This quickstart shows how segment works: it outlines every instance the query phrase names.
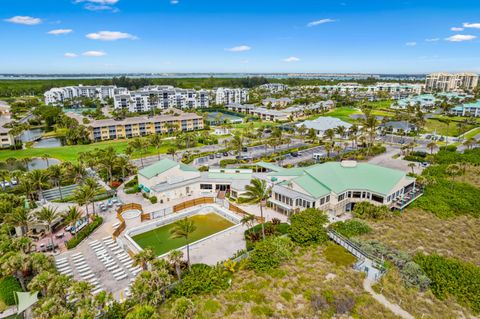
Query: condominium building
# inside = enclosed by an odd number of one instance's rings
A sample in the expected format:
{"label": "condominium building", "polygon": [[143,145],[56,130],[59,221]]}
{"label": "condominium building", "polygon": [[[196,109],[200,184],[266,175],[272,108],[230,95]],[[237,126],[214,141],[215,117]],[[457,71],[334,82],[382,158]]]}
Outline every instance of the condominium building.
{"label": "condominium building", "polygon": [[444,92],[453,91],[457,91],[461,90],[466,91],[471,91],[475,89],[478,85],[479,75],[474,73],[440,73],[434,73],[427,75],[425,85],[425,90],[430,92],[433,91],[440,91]]}
{"label": "condominium building", "polygon": [[465,116],[480,117],[480,100],[477,101],[473,103],[467,103],[457,106],[452,109],[451,109],[450,113],[457,116]]}
{"label": "condominium building", "polygon": [[266,84],[260,85],[258,88],[266,90],[273,94],[282,92],[288,89],[288,85],[280,83],[268,83]]}
{"label": "condominium building", "polygon": [[0,116],[0,148],[5,148],[13,146],[15,144],[15,140],[14,136],[10,133],[11,129],[4,126],[12,122],[11,118],[9,117],[4,116]]}
{"label": "condominium building", "polygon": [[215,93],[216,97],[215,100],[217,105],[226,105],[234,103],[238,103],[239,104],[248,102],[249,96],[249,91],[248,89],[240,88],[234,88],[236,89],[228,88],[218,88]]}
{"label": "condominium building", "polygon": [[269,106],[272,107],[281,107],[281,108],[285,107],[290,104],[293,103],[293,100],[289,98],[285,97],[283,98],[267,98],[262,101],[262,104],[267,107]]}
{"label": "condominium building", "polygon": [[68,100],[72,100],[79,97],[84,97],[94,99],[98,99],[103,101],[107,98],[112,98],[118,94],[122,94],[127,92],[127,88],[118,88],[115,86],[88,86],[80,85],[78,86],[73,86],[57,88],[53,88],[49,90],[44,93],[45,104],[50,105],[58,105]]}
{"label": "condominium building", "polygon": [[195,113],[179,113],[171,115],[164,115],[129,117],[119,121],[112,119],[94,120],[87,124],[83,124],[83,117],[77,114],[69,112],[67,115],[75,119],[89,130],[90,134],[90,139],[94,141],[108,140],[126,138],[138,137],[151,134],[183,131],[181,132],[200,130],[204,128],[203,118]]}
{"label": "condominium building", "polygon": [[209,105],[210,96],[208,91],[204,90],[182,89],[171,86],[148,86],[139,90],[128,92],[114,96],[114,109],[127,109],[131,112],[146,112],[155,109],[165,109],[173,107],[181,109],[190,108],[207,108]]}

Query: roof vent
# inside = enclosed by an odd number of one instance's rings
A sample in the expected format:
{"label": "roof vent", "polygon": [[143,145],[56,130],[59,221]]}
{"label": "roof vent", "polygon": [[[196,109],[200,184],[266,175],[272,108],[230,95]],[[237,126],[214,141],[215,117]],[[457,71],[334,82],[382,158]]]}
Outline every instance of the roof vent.
{"label": "roof vent", "polygon": [[357,166],[357,161],[350,160],[346,160],[341,162],[341,166],[347,168],[353,168]]}

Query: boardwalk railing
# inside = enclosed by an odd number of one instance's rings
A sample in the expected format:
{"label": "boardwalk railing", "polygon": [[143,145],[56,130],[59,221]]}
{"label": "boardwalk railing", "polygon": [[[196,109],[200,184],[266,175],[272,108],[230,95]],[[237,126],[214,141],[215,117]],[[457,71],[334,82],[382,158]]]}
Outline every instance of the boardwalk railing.
{"label": "boardwalk railing", "polygon": [[377,257],[364,251],[359,245],[353,242],[344,236],[340,234],[333,230],[328,230],[327,233],[330,239],[346,249],[355,256],[360,259],[367,259],[371,260],[374,267],[378,269],[383,271],[384,269],[383,261]]}
{"label": "boardwalk railing", "polygon": [[177,212],[194,206],[204,204],[214,203],[214,198],[212,197],[203,197],[195,199],[183,202],[173,206],[173,212]]}

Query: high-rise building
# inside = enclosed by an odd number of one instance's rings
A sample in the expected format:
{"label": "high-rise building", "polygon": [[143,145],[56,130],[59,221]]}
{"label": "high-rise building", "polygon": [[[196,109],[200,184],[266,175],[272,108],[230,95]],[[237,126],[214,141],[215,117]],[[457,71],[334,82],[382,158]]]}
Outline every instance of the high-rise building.
{"label": "high-rise building", "polygon": [[454,73],[456,74],[438,72],[427,75],[426,79],[425,88],[426,92],[439,91],[445,92],[452,91],[457,91],[461,90],[466,91],[471,91],[477,87],[479,78],[479,75],[474,73]]}

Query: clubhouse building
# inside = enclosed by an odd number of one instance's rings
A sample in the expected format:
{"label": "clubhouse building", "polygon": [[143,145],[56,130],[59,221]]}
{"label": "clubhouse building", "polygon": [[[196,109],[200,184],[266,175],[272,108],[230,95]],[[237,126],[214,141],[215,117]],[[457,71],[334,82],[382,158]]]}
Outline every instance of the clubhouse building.
{"label": "clubhouse building", "polygon": [[207,196],[223,198],[227,192],[231,198],[240,198],[253,178],[257,178],[265,180],[272,190],[267,204],[276,211],[288,216],[306,208],[318,208],[335,215],[339,215],[345,212],[351,211],[356,203],[366,201],[376,205],[385,205],[392,209],[402,209],[422,194],[421,189],[415,184],[415,178],[407,176],[405,172],[367,163],[358,163],[354,161],[330,162],[305,167],[291,168],[287,169],[273,164],[260,162],[255,164],[257,168],[254,173],[251,169],[211,169],[206,172],[200,172],[194,167],[168,159],[164,159],[139,171],[138,176],[139,187],[151,196],[156,196],[159,202],[164,203],[172,200],[188,197],[194,198]]}

